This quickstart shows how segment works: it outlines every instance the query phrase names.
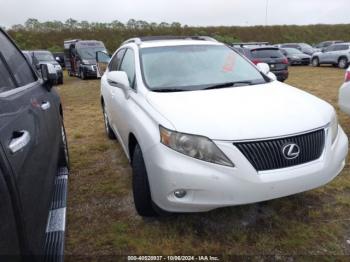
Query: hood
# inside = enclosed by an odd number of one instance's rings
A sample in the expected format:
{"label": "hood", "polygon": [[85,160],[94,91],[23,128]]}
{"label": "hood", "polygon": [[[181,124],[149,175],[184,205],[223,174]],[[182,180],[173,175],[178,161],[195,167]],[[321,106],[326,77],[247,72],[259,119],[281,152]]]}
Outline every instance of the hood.
{"label": "hood", "polygon": [[310,48],[306,48],[301,51],[305,53],[305,54],[312,55],[315,51],[315,50]]}
{"label": "hood", "polygon": [[324,126],[330,122],[334,109],[326,102],[305,92],[277,81],[261,85],[248,86],[211,90],[165,93],[151,92],[147,93],[147,100],[153,107],[173,124],[173,128],[180,132],[193,134],[202,135],[214,140],[240,140],[266,138],[288,135],[303,132]]}
{"label": "hood", "polygon": [[96,65],[97,61],[96,63],[96,59],[82,59],[82,61],[86,62],[82,64],[91,65]]}

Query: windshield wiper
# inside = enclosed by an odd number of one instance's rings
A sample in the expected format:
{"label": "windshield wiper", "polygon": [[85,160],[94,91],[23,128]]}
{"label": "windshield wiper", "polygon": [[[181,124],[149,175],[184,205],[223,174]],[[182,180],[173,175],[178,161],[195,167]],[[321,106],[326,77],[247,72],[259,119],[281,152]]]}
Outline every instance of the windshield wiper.
{"label": "windshield wiper", "polygon": [[237,81],[235,82],[228,82],[214,85],[201,89],[204,90],[217,89],[222,88],[226,88],[238,86],[243,85],[251,85],[254,83],[251,81]]}
{"label": "windshield wiper", "polygon": [[191,90],[180,89],[173,88],[175,89],[168,88],[165,88],[161,89],[163,88],[160,88],[156,89],[152,89],[152,91],[157,92],[180,92],[185,91],[189,91]]}

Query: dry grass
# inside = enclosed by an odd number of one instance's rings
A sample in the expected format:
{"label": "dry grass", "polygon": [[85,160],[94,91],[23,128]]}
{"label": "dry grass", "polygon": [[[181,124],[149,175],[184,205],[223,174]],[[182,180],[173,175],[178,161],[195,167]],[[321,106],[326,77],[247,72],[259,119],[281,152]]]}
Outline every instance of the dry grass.
{"label": "dry grass", "polygon": [[[59,88],[64,107],[66,127],[69,141],[72,167],[69,189],[68,220],[66,248],[66,254],[85,255],[92,256],[118,254],[245,254],[310,255],[350,255],[350,245],[346,242],[350,237],[350,187],[349,166],[331,183],[320,189],[265,203],[221,209],[207,213],[174,216],[157,219],[141,219],[135,212],[131,192],[131,170],[119,144],[107,139],[104,132],[99,100],[99,80],[82,81],[78,79],[66,77],[66,84]],[[289,83],[314,94],[336,105],[338,89],[343,79],[344,71],[334,68],[293,67],[290,71]],[[339,111],[339,119],[345,131],[350,135],[350,118]]]}

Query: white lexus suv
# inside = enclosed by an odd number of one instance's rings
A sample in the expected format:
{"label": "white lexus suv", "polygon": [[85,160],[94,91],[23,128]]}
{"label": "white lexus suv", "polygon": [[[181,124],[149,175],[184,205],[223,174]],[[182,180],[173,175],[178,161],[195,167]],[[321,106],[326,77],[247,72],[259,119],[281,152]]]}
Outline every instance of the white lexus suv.
{"label": "white lexus suv", "polygon": [[106,132],[110,138],[117,138],[131,163],[133,170],[133,192],[136,209],[141,216],[154,216],[158,211],[177,212],[200,212],[222,207],[258,202],[290,195],[319,187],[334,179],[343,169],[348,150],[348,138],[338,124],[335,108],[324,101],[303,91],[274,80],[266,64],[255,66],[239,54],[225,45],[206,37],[147,37],[128,40],[114,53],[101,80],[101,101],[104,115]]}

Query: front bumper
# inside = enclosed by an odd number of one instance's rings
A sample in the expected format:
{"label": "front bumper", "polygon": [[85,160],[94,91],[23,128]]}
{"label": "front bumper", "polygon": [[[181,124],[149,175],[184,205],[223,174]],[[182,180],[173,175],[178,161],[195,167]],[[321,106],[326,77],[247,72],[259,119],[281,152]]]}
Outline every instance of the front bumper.
{"label": "front bumper", "polygon": [[310,59],[291,59],[290,62],[291,60],[291,65],[309,65],[310,63]]}
{"label": "front bumper", "polygon": [[[319,187],[327,183],[337,176],[343,168],[348,151],[348,138],[340,127],[338,136],[332,146],[330,134],[327,132],[325,147],[323,154],[318,160],[301,165],[282,169],[261,172],[257,172],[251,164],[231,142],[215,141],[217,145],[235,165],[235,167],[226,167],[205,162],[191,158],[176,152],[159,143],[145,152],[144,156],[150,184],[152,199],[161,209],[172,212],[197,212],[208,211],[216,208],[264,201],[299,193]],[[176,198],[173,192],[177,190],[187,190],[186,196],[182,198]]]}
{"label": "front bumper", "polygon": [[342,111],[349,115],[350,115],[350,84],[348,83],[344,83],[339,90],[339,99],[338,103],[341,110]]}
{"label": "front bumper", "polygon": [[96,65],[82,65],[82,70],[83,70],[86,77],[90,77],[97,78],[97,69]]}

